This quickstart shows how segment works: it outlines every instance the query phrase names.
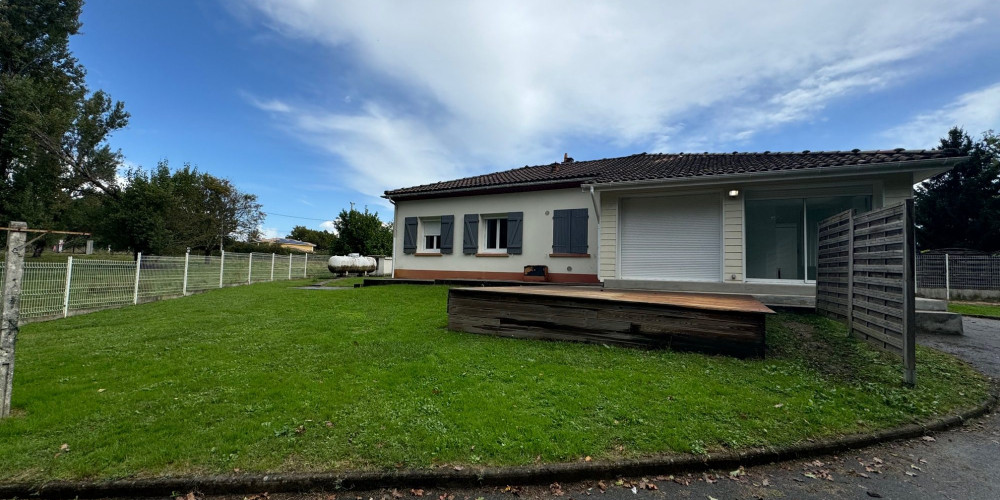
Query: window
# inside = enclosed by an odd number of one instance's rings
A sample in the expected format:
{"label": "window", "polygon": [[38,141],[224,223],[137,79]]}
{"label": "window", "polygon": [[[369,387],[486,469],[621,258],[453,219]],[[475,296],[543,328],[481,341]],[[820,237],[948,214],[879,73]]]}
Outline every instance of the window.
{"label": "window", "polygon": [[423,227],[423,250],[430,252],[441,252],[441,219],[420,219]]}
{"label": "window", "polygon": [[485,249],[489,252],[503,252],[507,250],[508,232],[508,221],[506,217],[490,217],[488,216],[483,218],[486,224],[485,243]]}
{"label": "window", "polygon": [[567,254],[584,255],[588,253],[588,209],[553,210],[553,237],[552,254]]}
{"label": "window", "polygon": [[818,238],[818,225],[821,220],[849,209],[854,209],[861,213],[871,210],[872,197],[867,195],[747,200],[745,205],[746,213],[746,266],[748,279],[788,280],[813,281],[816,277]]}

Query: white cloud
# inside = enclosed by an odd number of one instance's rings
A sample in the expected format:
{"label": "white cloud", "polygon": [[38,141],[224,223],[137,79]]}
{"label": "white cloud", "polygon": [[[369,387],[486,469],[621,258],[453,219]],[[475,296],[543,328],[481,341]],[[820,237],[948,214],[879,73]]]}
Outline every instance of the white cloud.
{"label": "white cloud", "polygon": [[991,129],[1000,130],[1000,82],[993,85],[961,95],[951,103],[939,109],[918,114],[910,122],[888,129],[882,135],[891,141],[893,145],[910,148],[926,149],[938,146],[946,131],[955,126],[961,127],[971,136],[976,137],[981,133]]}
{"label": "white cloud", "polygon": [[278,99],[265,99],[263,100],[255,97],[247,93],[242,93],[245,99],[253,106],[263,111],[278,113],[287,113],[292,110],[291,106]]}
{"label": "white cloud", "polygon": [[280,100],[251,101],[260,109],[282,112],[292,133],[344,159],[353,171],[342,176],[350,187],[374,196],[384,190],[524,164],[557,160],[567,141],[583,139],[637,150],[666,151],[711,149],[714,144],[747,141],[762,130],[815,118],[830,102],[848,95],[881,89],[916,71],[913,64],[920,56],[998,13],[998,4],[982,0],[952,3],[924,0],[803,2],[796,0],[760,2],[572,2],[317,2],[313,0],[254,0],[269,26],[286,36],[324,44],[333,55],[351,56],[388,83],[384,88],[405,88],[405,97],[381,89],[358,97],[351,113],[311,105],[291,106]]}
{"label": "white cloud", "polygon": [[260,237],[263,239],[271,239],[275,238],[284,237],[283,233],[280,233],[278,229],[273,227],[264,227],[259,227]]}
{"label": "white cloud", "polygon": [[320,229],[331,233],[335,233],[336,235],[336,231],[333,220],[330,220],[320,223]]}

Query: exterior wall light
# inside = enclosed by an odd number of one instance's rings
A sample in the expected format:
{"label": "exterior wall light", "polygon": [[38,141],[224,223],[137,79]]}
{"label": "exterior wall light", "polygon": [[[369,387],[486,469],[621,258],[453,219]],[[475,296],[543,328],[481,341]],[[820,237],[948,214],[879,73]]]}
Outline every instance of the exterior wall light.
{"label": "exterior wall light", "polygon": [[740,192],[738,189],[733,189],[728,192],[729,197],[733,198],[737,198],[739,196]]}

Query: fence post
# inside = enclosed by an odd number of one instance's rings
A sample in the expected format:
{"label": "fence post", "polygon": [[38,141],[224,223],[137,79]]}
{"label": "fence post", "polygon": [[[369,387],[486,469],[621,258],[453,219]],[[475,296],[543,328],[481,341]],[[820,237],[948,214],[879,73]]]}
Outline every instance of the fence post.
{"label": "fence post", "polygon": [[67,260],[66,275],[63,302],[63,312],[64,318],[69,316],[68,315],[70,294],[73,264],[73,257],[69,256]]}
{"label": "fence post", "polygon": [[289,258],[288,278],[290,280],[292,277],[292,266],[293,254],[290,253],[288,254]]}
{"label": "fence post", "polygon": [[270,276],[270,281],[274,282],[274,275],[275,259],[275,255],[276,254],[272,253],[271,265]]}
{"label": "fence post", "polygon": [[903,230],[904,234],[903,249],[903,308],[902,312],[903,328],[903,346],[902,350],[904,383],[911,386],[916,384],[915,363],[916,326],[915,315],[915,252],[914,205],[913,198],[905,199],[903,210]]}
{"label": "fence post", "polygon": [[16,339],[19,331],[19,313],[27,224],[23,222],[13,222],[9,224],[5,265],[6,269],[2,286],[2,301],[0,319],[0,418],[8,417],[11,409],[11,397],[14,368]]}
{"label": "fence post", "polygon": [[219,284],[219,288],[223,288],[224,268],[224,262],[225,254],[224,250],[221,250],[220,253],[221,254],[220,259],[220,267]]}
{"label": "fence post", "polygon": [[248,274],[247,283],[248,285],[252,283],[252,262],[253,254],[252,251],[249,255],[248,262]]}
{"label": "fence post", "polygon": [[950,258],[947,252],[945,255],[945,266],[946,296],[946,300],[950,300]]}
{"label": "fence post", "polygon": [[852,208],[848,217],[847,274],[847,323],[849,336],[853,336],[854,324],[854,296],[853,292],[854,284],[854,224],[854,218],[855,212]]}
{"label": "fence post", "polygon": [[308,263],[308,253],[304,253],[303,277],[307,277]]}
{"label": "fence post", "polygon": [[182,289],[182,295],[186,295],[187,293],[188,278],[189,268],[189,262],[190,250],[188,249],[185,254],[184,271]]}
{"label": "fence post", "polygon": [[140,278],[141,262],[142,258],[142,254],[140,251],[137,255],[136,261],[135,280],[134,285],[133,300],[133,304],[138,304],[138,299]]}

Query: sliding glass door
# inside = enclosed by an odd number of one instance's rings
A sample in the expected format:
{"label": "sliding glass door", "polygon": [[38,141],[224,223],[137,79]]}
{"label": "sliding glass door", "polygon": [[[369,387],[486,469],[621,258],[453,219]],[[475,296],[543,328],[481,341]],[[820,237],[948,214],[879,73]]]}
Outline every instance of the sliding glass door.
{"label": "sliding glass door", "polygon": [[814,281],[816,276],[816,250],[818,246],[818,222],[847,209],[856,209],[859,213],[871,210],[871,195],[839,196],[769,199],[749,199],[745,201],[746,245],[745,251],[747,278],[759,280],[777,280]]}

